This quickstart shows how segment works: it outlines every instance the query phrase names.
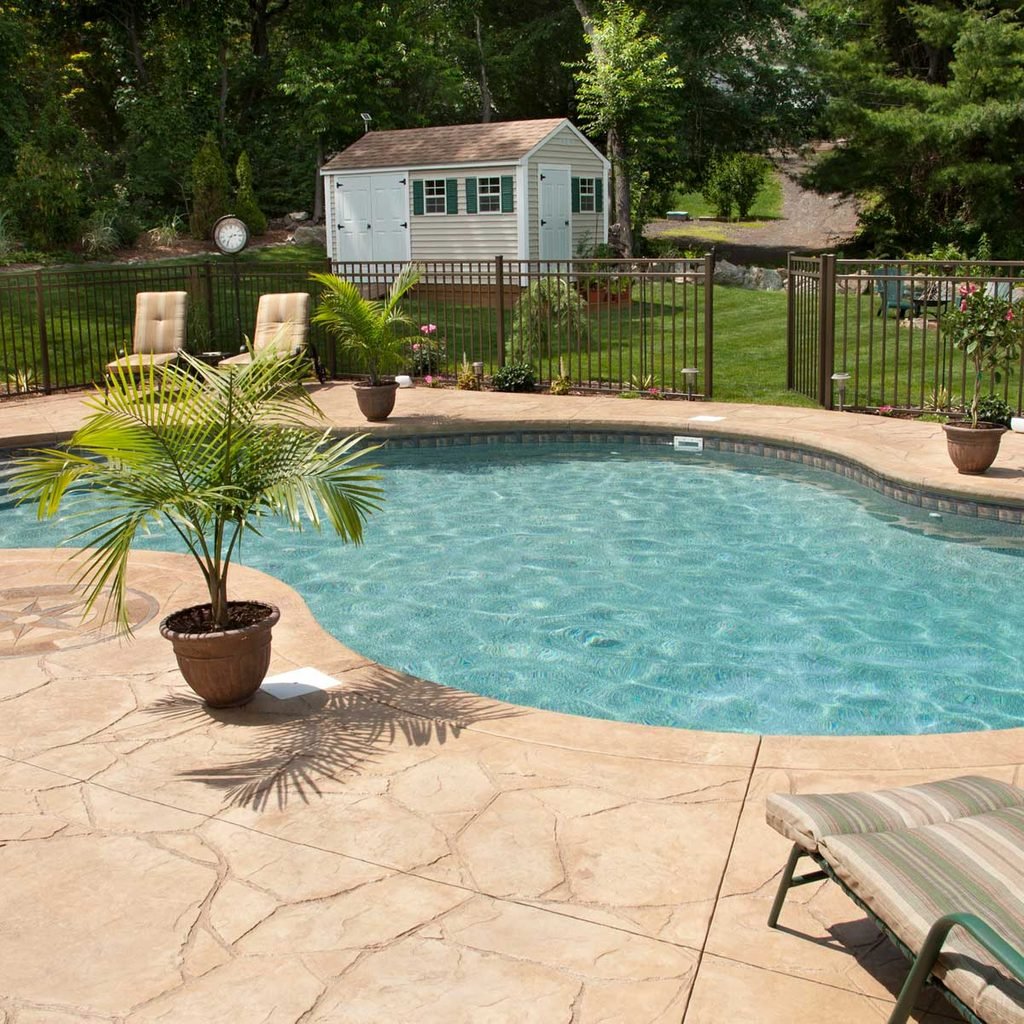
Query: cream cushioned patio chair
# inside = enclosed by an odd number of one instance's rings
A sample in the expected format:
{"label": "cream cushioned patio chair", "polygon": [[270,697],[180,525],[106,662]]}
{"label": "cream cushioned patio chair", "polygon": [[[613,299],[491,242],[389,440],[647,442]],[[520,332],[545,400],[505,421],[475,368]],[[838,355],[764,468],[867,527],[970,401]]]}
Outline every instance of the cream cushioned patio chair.
{"label": "cream cushioned patio chair", "polygon": [[[985,776],[964,777],[882,791],[805,795],[776,794],[767,797],[767,822],[794,843],[767,923],[775,928],[789,887],[830,878],[838,884],[914,962],[888,1023],[905,1024],[926,981],[935,985],[968,1021],[989,1024],[1024,1024],[1024,789]],[[822,869],[795,876],[796,863],[807,856]]]}
{"label": "cream cushioned patio chair", "polygon": [[310,297],[308,293],[274,293],[262,295],[259,300],[255,328],[252,341],[252,349],[220,361],[218,367],[229,367],[251,362],[253,353],[259,353],[273,347],[281,359],[297,354],[307,346],[310,310]]}
{"label": "cream cushioned patio chair", "polygon": [[133,332],[132,352],[107,363],[108,372],[120,368],[132,371],[153,365],[163,365],[176,361],[185,347],[188,300],[188,294],[183,291],[167,292],[141,292],[136,294],[136,311]]}

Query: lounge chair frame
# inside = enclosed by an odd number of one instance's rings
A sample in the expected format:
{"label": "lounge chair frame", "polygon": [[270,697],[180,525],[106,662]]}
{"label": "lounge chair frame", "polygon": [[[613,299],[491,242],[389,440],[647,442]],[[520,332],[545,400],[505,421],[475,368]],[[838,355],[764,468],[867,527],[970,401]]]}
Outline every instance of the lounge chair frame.
{"label": "lounge chair frame", "polygon": [[[821,855],[794,844],[788,857],[768,919],[769,927],[775,928],[789,888],[831,879],[862,909],[894,945],[913,962],[887,1024],[906,1024],[924,986],[929,983],[936,987],[970,1024],[985,1024],[932,973],[949,931],[956,926],[962,927],[1014,976],[1024,983],[1024,957],[1008,944],[987,924],[975,914],[953,913],[942,916],[933,923],[920,949],[916,954],[900,940],[882,920],[844,884]],[[821,869],[799,875],[795,874],[798,863],[803,857],[810,857]]]}

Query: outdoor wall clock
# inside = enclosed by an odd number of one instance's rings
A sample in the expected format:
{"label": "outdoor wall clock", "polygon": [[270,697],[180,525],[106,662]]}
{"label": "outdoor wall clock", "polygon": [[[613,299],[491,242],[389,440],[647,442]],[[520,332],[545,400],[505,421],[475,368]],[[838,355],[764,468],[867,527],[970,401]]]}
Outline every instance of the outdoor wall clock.
{"label": "outdoor wall clock", "polygon": [[218,219],[212,229],[213,240],[218,249],[225,254],[233,255],[242,251],[248,243],[249,233],[247,226],[240,218],[234,215],[226,215]]}

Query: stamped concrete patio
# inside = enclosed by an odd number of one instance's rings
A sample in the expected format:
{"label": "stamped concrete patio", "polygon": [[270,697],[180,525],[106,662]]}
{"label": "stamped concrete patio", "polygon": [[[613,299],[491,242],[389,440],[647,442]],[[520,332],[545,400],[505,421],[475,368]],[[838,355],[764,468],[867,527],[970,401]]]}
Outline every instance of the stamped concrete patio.
{"label": "stamped concrete patio", "polygon": [[[832,885],[813,885],[792,893],[777,932],[764,923],[788,844],[762,822],[765,793],[891,786],[975,771],[1024,785],[1024,730],[950,736],[825,739],[701,733],[581,719],[505,705],[402,675],[343,647],[318,626],[293,590],[253,571],[238,569],[233,591],[274,600],[282,609],[272,673],[312,666],[338,680],[337,688],[284,702],[262,693],[245,709],[209,713],[181,682],[156,624],[169,610],[202,599],[192,566],[182,556],[140,553],[132,565],[134,644],[120,644],[100,622],[82,621],[61,553],[4,551],[0,619],[0,1024],[70,1024],[76,1022],[444,1024],[616,1024],[780,1024],[798,1021],[883,1022],[905,972],[905,961]],[[959,477],[946,464],[940,430],[932,425],[801,409],[465,393],[419,389],[401,392],[395,416],[379,433],[538,428],[697,430],[780,441],[857,460],[897,482],[922,483],[964,502],[984,494],[1024,507],[1024,436],[1008,436],[994,471],[977,482]],[[10,445],[65,436],[83,417],[80,395],[0,403],[0,433]],[[348,385],[317,389],[317,401],[340,430],[362,429]],[[959,1019],[939,998],[921,1009],[920,1022]]]}

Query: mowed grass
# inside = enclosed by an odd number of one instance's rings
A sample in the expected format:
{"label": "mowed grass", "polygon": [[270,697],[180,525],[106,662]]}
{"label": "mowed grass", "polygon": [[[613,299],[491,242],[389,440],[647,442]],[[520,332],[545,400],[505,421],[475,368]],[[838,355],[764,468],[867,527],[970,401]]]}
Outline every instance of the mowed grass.
{"label": "mowed grass", "polygon": [[714,289],[714,316],[715,328],[713,398],[718,401],[812,407],[818,403],[786,388],[787,345],[786,341],[787,299],[785,292],[766,292],[718,286]]}

